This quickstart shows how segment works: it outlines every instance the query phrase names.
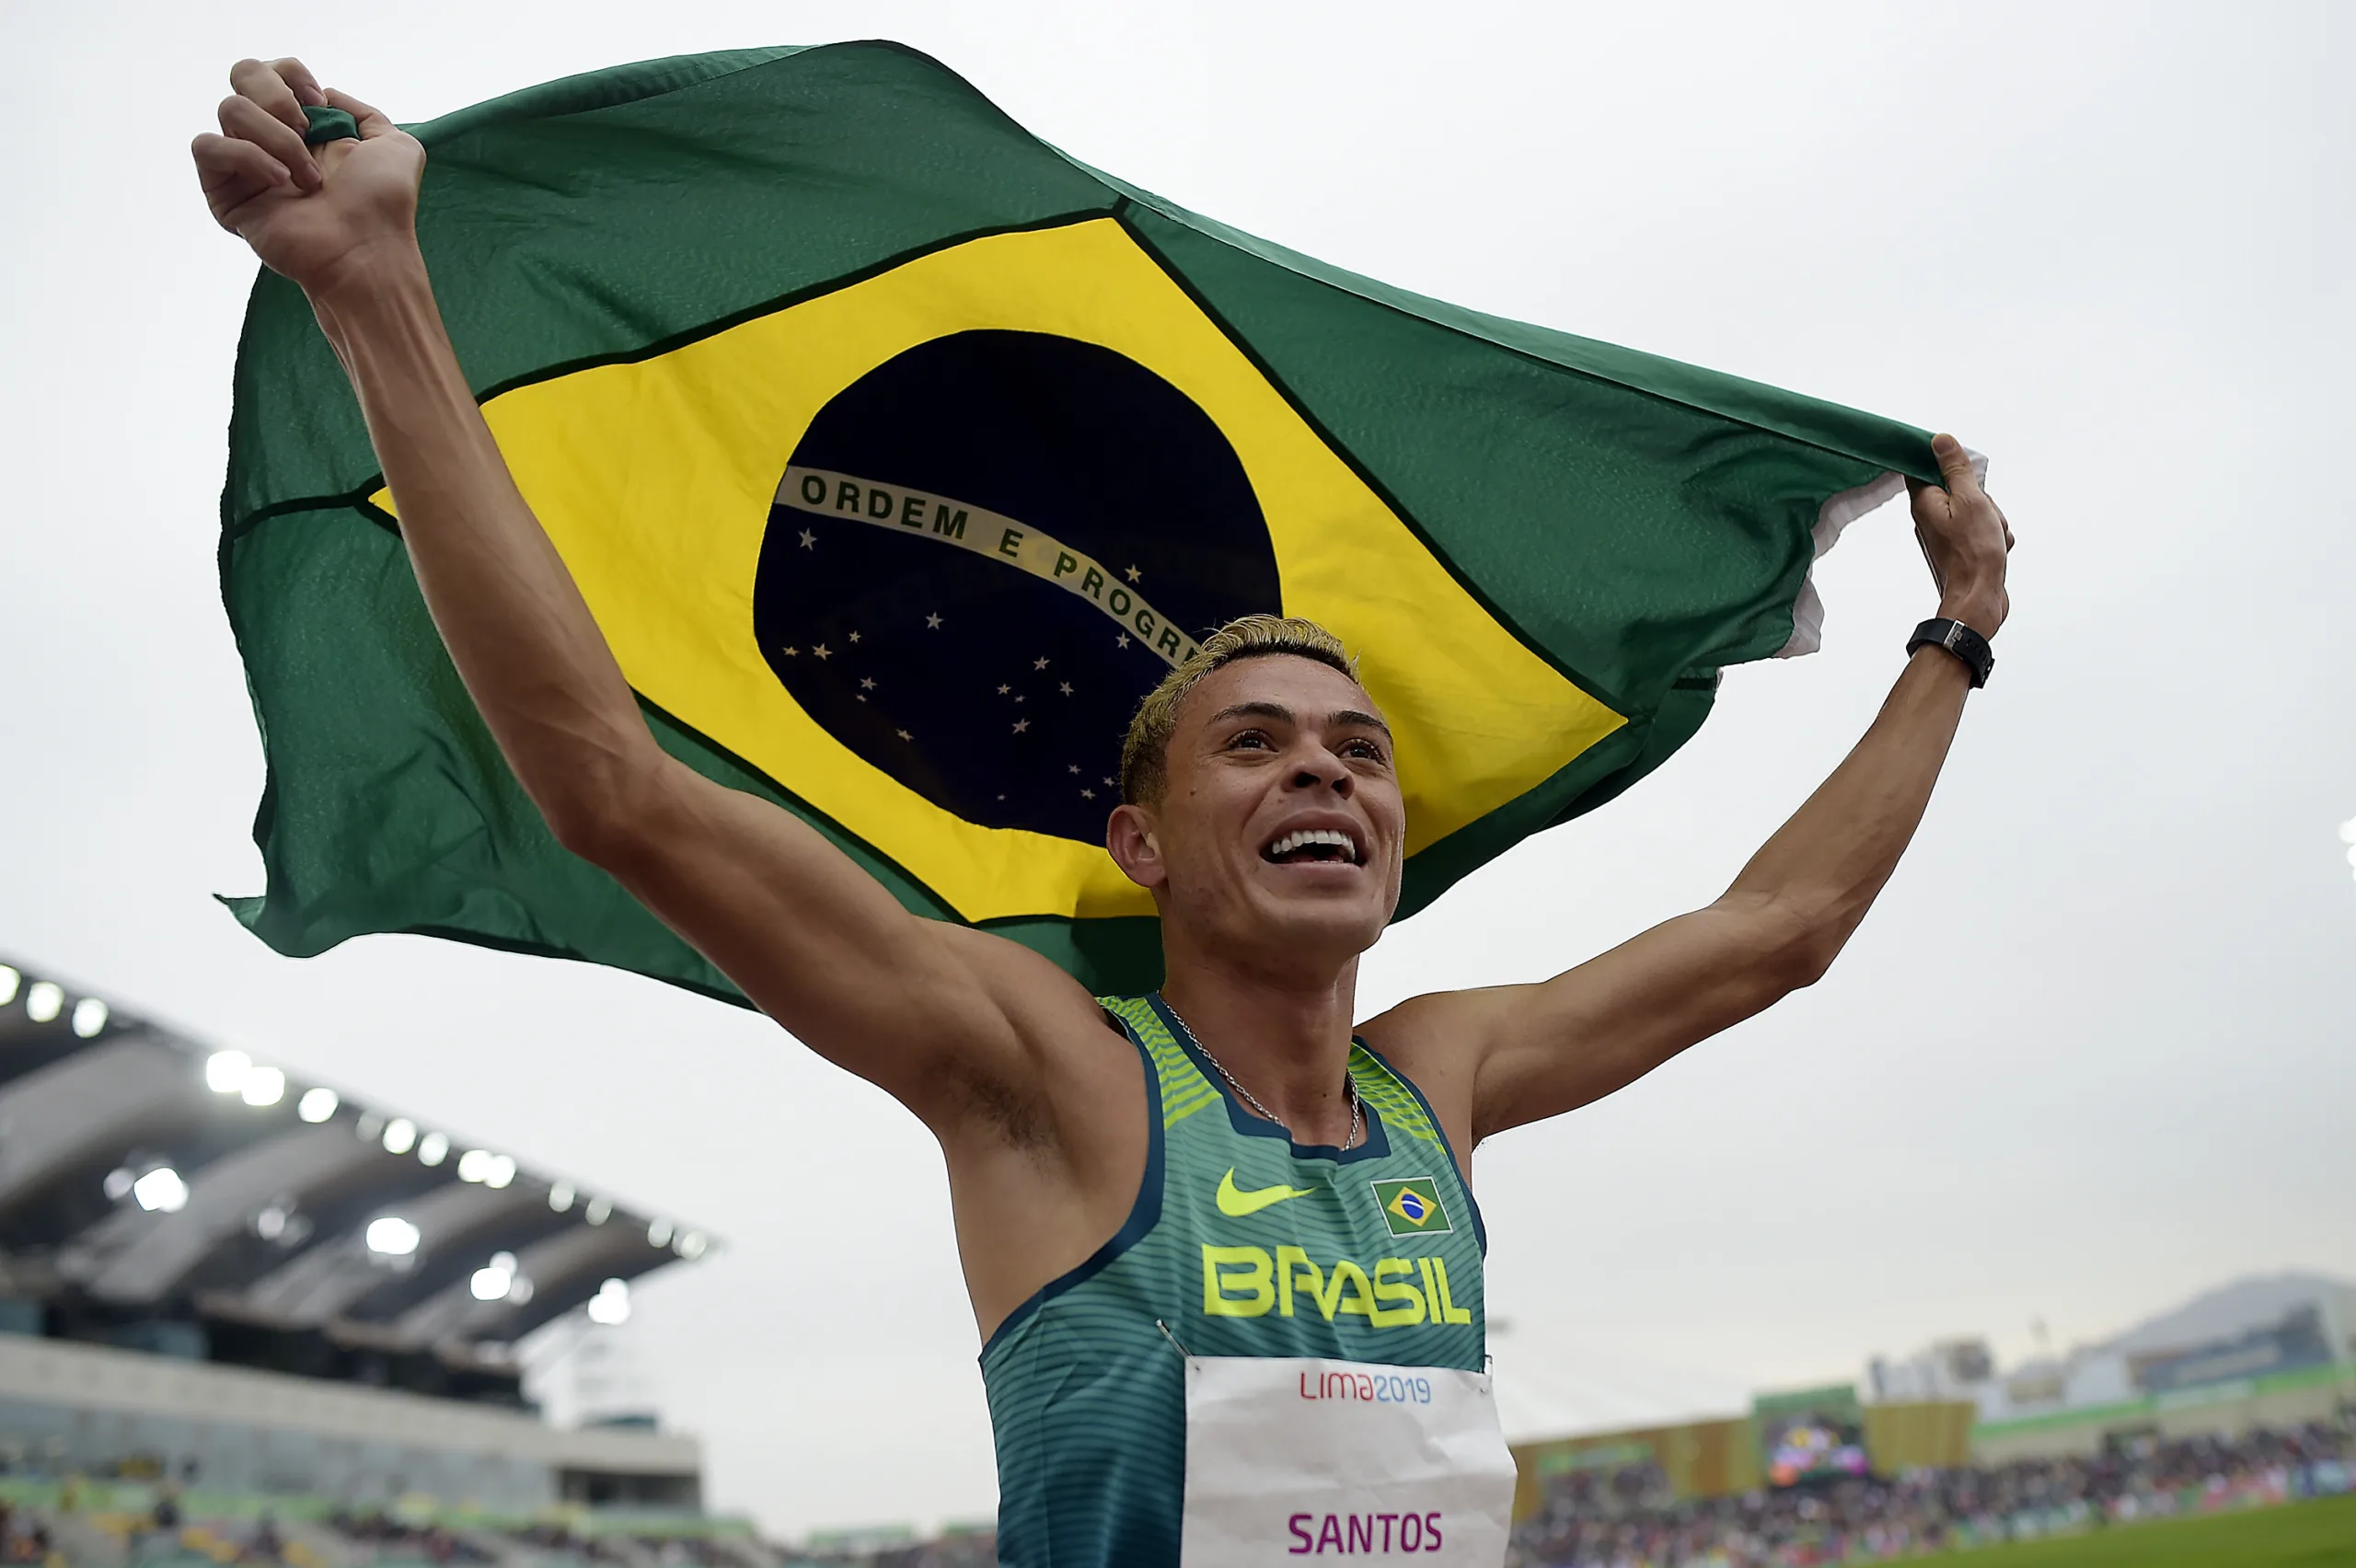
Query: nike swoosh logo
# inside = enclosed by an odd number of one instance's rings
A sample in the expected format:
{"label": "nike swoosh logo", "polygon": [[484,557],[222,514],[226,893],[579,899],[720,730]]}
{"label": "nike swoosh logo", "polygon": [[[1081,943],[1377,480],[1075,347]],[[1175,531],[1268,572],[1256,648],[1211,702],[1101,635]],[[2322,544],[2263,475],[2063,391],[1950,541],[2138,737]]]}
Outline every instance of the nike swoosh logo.
{"label": "nike swoosh logo", "polygon": [[1223,1176],[1216,1193],[1216,1204],[1220,1213],[1230,1217],[1243,1217],[1291,1198],[1309,1195],[1314,1189],[1296,1189],[1280,1183],[1273,1186],[1246,1192],[1238,1189],[1234,1182],[1234,1171],[1231,1167]]}

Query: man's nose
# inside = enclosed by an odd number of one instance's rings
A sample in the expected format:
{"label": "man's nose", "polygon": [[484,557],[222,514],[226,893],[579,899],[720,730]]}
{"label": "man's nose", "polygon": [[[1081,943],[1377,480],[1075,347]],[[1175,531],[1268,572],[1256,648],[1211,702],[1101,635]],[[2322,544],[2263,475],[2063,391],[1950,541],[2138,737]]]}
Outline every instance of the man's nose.
{"label": "man's nose", "polygon": [[1355,777],[1342,761],[1322,747],[1310,748],[1300,759],[1292,778],[1292,787],[1298,790],[1330,788],[1339,796],[1345,798],[1354,790]]}

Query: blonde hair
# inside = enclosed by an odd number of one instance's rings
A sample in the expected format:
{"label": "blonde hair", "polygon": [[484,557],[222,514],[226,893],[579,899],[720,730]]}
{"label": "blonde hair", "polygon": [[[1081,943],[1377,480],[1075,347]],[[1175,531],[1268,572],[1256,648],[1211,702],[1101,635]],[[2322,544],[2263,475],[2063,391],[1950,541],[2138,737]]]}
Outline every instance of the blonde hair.
{"label": "blonde hair", "polygon": [[1126,803],[1158,803],[1167,784],[1167,749],[1181,705],[1192,689],[1211,673],[1240,659],[1286,653],[1322,663],[1357,680],[1357,663],[1335,635],[1312,620],[1268,614],[1252,614],[1233,619],[1205,639],[1189,657],[1170,671],[1141,702],[1125,736],[1121,760],[1121,800]]}

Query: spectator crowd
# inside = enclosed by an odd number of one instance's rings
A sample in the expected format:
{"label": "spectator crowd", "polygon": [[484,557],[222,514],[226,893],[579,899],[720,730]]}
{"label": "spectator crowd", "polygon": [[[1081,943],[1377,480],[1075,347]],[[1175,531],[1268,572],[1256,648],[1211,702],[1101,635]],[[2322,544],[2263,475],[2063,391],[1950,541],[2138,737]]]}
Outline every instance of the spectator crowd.
{"label": "spectator crowd", "polygon": [[328,1521],[329,1527],[348,1542],[369,1549],[369,1558],[417,1561],[436,1565],[489,1562],[491,1557],[437,1525],[408,1521],[376,1509],[336,1509]]}
{"label": "spectator crowd", "polygon": [[1679,1499],[1651,1463],[1551,1477],[1542,1508],[1517,1528],[1508,1568],[1798,1568],[1869,1562],[2108,1527],[2156,1517],[2283,1502],[2356,1490],[2356,1415],[2287,1431],[2254,1430],[2238,1436],[2163,1440],[2154,1435],[2116,1439],[2100,1456],[1911,1472],[1890,1479],[1857,1477],[1721,1497]]}

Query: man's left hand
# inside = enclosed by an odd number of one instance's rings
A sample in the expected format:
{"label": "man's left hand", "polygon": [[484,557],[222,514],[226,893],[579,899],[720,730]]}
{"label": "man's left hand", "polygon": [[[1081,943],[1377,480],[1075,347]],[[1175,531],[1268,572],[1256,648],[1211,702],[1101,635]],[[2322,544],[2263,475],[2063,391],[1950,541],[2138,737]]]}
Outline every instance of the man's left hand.
{"label": "man's left hand", "polygon": [[2005,582],[2008,553],[2015,541],[2005,517],[1980,486],[1969,454],[1954,436],[1942,433],[1934,438],[1933,449],[1941,468],[1943,486],[1908,480],[1916,533],[1941,596],[1939,615],[1960,622],[1992,640],[2008,615],[2009,602]]}

